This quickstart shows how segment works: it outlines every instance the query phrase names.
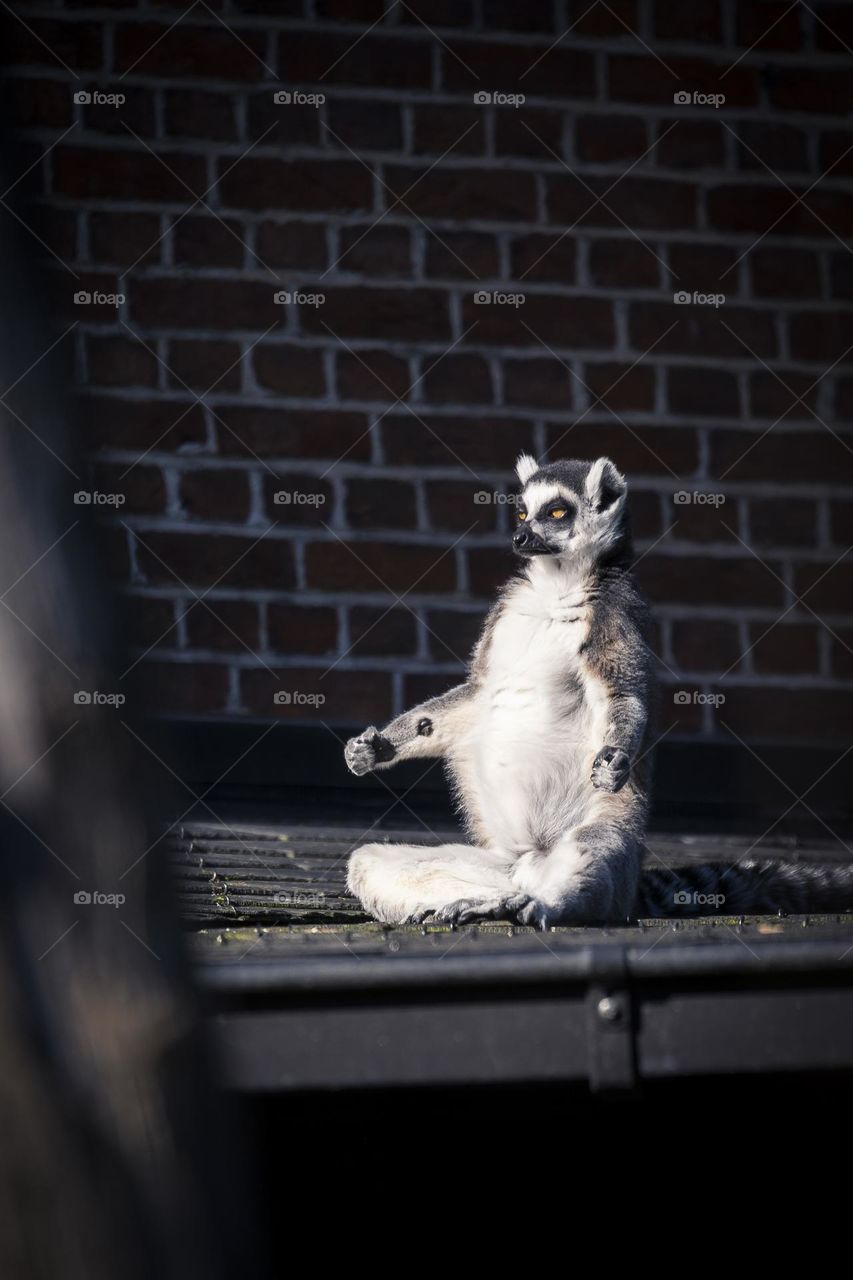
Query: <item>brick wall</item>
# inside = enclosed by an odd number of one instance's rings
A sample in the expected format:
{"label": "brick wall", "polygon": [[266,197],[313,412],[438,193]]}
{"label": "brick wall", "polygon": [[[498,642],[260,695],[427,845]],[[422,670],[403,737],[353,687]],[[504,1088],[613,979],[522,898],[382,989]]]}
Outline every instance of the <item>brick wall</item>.
{"label": "brick wall", "polygon": [[[175,715],[374,721],[456,681],[494,588],[509,573],[507,505],[476,498],[504,490],[515,454],[610,456],[630,475],[641,581],[655,604],[665,691],[661,727],[677,735],[843,741],[852,719],[851,520],[853,224],[853,5],[818,3],[515,3],[492,0],[229,0],[193,5],[69,2],[19,5],[5,32],[16,117],[24,129],[19,182],[6,201],[32,228],[52,273],[62,342],[73,355],[93,465],[89,487],[127,499],[103,536],[161,707]],[[80,292],[123,295],[120,306],[73,301]],[[524,296],[523,303],[477,302],[477,292]],[[524,104],[475,101],[482,94],[524,95]],[[325,101],[276,102],[275,93],[299,91]],[[721,306],[692,300],[695,293],[726,296]],[[118,107],[93,96],[124,94]]]}

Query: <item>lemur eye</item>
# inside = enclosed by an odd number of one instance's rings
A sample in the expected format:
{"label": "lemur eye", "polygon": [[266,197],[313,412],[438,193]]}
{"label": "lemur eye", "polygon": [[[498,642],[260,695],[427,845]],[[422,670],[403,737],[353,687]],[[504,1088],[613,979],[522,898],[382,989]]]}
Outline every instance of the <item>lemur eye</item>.
{"label": "lemur eye", "polygon": [[526,511],[519,509],[517,513],[519,521],[524,521],[527,519],[527,515]]}
{"label": "lemur eye", "polygon": [[550,518],[557,519],[559,520],[565,518],[567,514],[567,509],[564,507],[554,507],[549,512]]}

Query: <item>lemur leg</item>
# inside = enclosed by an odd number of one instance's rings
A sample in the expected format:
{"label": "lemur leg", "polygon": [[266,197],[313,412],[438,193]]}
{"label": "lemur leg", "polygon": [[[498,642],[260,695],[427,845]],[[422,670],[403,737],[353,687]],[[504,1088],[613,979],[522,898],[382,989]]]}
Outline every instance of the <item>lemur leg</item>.
{"label": "lemur leg", "polygon": [[518,912],[519,923],[545,928],[560,924],[584,924],[623,920],[631,914],[635,904],[642,856],[642,841],[631,828],[604,819],[568,831],[547,853],[524,854],[514,868],[513,879],[519,892],[527,893],[530,899]]}
{"label": "lemur leg", "polygon": [[430,915],[443,922],[455,922],[467,917],[495,917],[512,919],[526,898],[520,894],[511,877],[514,858],[492,850],[458,844],[424,847],[375,843],[363,846],[351,855],[347,875],[347,887],[371,914],[382,922],[392,924],[417,923]]}
{"label": "lemur leg", "polygon": [[443,757],[453,742],[465,729],[473,698],[472,685],[466,683],[427,701],[397,717],[380,731],[372,725],[346,743],[345,760],[351,772],[360,775],[412,758]]}

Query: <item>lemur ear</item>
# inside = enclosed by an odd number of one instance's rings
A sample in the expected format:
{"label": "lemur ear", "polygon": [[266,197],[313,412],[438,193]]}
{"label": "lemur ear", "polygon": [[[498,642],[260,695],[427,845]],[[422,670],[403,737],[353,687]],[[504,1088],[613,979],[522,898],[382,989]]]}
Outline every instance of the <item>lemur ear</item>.
{"label": "lemur ear", "polygon": [[585,495],[596,512],[615,511],[623,504],[627,490],[626,480],[609,458],[601,457],[593,463],[585,482]]}
{"label": "lemur ear", "polygon": [[531,455],[524,453],[519,455],[516,464],[516,471],[519,481],[523,486],[539,469],[539,464]]}

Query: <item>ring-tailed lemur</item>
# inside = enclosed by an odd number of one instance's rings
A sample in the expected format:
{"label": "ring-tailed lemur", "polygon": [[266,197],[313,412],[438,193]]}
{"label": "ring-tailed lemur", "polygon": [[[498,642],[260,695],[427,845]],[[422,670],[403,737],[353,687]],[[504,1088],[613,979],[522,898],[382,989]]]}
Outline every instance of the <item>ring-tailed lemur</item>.
{"label": "ring-tailed lemur", "polygon": [[432,847],[368,844],[352,853],[348,866],[348,888],[378,920],[389,923],[419,922],[429,916],[454,924],[495,917],[546,928],[556,924],[599,922],[671,913],[684,899],[685,884],[702,894],[723,891],[728,911],[800,908],[807,888],[810,910],[831,893],[835,904],[842,880],[849,894],[853,871],[846,868],[791,868],[763,862],[731,867],[687,869],[676,887],[647,873],[639,885],[650,777],[648,736],[655,664],[647,642],[648,609],[633,580],[625,480],[610,459],[540,464],[521,454],[516,469],[522,488],[512,546],[524,562],[523,573],[509,582],[489,614],[465,683],[399,716],[380,731],[372,726],[346,744],[345,761],[358,776],[415,757],[444,757],[473,843]]}

